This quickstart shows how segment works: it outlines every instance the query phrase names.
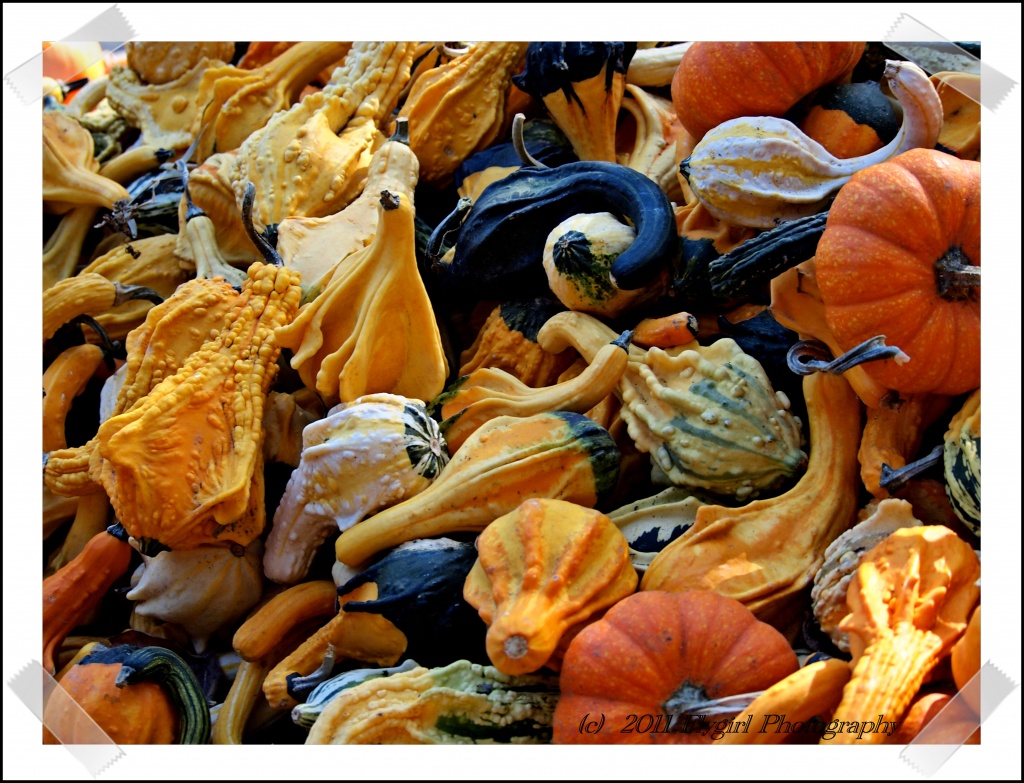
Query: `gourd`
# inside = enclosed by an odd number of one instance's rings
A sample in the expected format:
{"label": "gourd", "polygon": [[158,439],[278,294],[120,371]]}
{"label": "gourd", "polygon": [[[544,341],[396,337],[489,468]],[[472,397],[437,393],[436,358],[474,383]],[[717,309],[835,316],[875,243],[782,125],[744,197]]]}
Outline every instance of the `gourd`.
{"label": "gourd", "polygon": [[619,123],[617,130],[617,161],[644,174],[656,182],[672,201],[681,203],[686,200],[678,177],[677,140],[685,131],[678,119],[670,100],[645,91],[638,86],[630,84],[625,89],[630,94],[623,99],[622,109],[630,115],[634,127],[632,148],[628,143],[630,124]]}
{"label": "gourd", "polygon": [[576,358],[575,352],[570,350],[553,353],[544,350],[537,342],[538,331],[550,317],[563,308],[551,298],[537,298],[529,300],[509,300],[497,306],[490,312],[472,343],[460,356],[459,378],[485,368],[499,369],[509,373],[528,386],[535,388],[549,386],[557,382],[559,376]]}
{"label": "gourd", "polygon": [[83,272],[77,276],[61,281],[45,291],[43,297],[43,340],[51,338],[61,326],[81,315],[95,316],[132,300],[146,300],[157,304],[163,299],[156,291],[142,286],[122,284],[95,273]]}
{"label": "gourd", "polygon": [[858,523],[840,535],[825,549],[824,560],[814,576],[811,593],[812,611],[822,631],[828,635],[839,650],[849,652],[849,645],[846,633],[840,630],[840,623],[848,613],[846,597],[849,585],[863,556],[876,545],[897,530],[923,524],[915,516],[911,504],[904,500],[883,499],[861,512]]}
{"label": "gourd", "polygon": [[132,577],[132,588],[125,597],[134,603],[135,615],[180,625],[191,638],[197,652],[204,652],[212,635],[223,628],[230,627],[242,618],[259,601],[263,591],[261,562],[263,543],[257,539],[246,548],[236,545],[207,545],[179,551],[163,551],[153,556],[143,555],[143,563]]}
{"label": "gourd", "polygon": [[417,79],[403,105],[402,112],[410,121],[410,146],[420,162],[424,181],[441,187],[450,182],[457,167],[474,152],[489,147],[498,137],[503,126],[506,98],[513,74],[527,50],[527,43],[503,42],[477,42],[470,45],[466,52],[427,72]]}
{"label": "gourd", "polygon": [[[144,681],[123,688],[116,685],[124,661],[136,648],[124,645],[110,649],[102,645],[94,645],[92,651],[66,670],[46,704],[43,716],[48,736],[44,736],[44,744],[59,743],[97,742],[99,730],[115,744],[172,744],[178,741],[183,721],[168,690],[158,682]],[[63,703],[67,698],[76,702],[79,708]],[[81,709],[92,719],[93,723],[82,717]]]}
{"label": "gourd", "polygon": [[850,158],[868,154],[880,149],[897,134],[900,124],[899,117],[877,82],[858,82],[845,84],[834,84],[820,91],[799,124],[800,129],[810,138],[817,142],[838,158]]}
{"label": "gourd", "polygon": [[263,445],[263,456],[266,463],[276,462],[286,464],[296,469],[299,465],[303,446],[302,432],[306,426],[325,417],[327,410],[316,395],[303,388],[292,394],[272,391],[268,396],[263,425],[265,437]]}
{"label": "gourd", "polygon": [[491,522],[477,539],[478,558],[465,583],[464,596],[488,625],[487,654],[497,670],[514,675],[534,672],[547,664],[564,634],[635,591],[638,580],[631,563],[625,538],[605,514],[560,500],[538,499],[526,501],[513,511]]}
{"label": "gourd", "polygon": [[[200,110],[196,113],[192,132],[198,135],[200,128],[207,127],[197,146],[197,161],[202,162],[215,152],[238,149],[251,133],[265,126],[275,113],[289,109],[298,99],[301,92],[322,69],[342,59],[350,49],[351,44],[339,42],[299,42],[268,62],[253,68],[238,67],[221,63],[207,68],[202,74],[195,100]],[[232,57],[220,58],[227,63]]]}
{"label": "gourd", "polygon": [[[775,629],[763,623],[737,601],[709,591],[693,591],[681,593],[641,592],[620,600],[604,616],[581,631],[570,644],[561,668],[560,683],[561,695],[554,716],[553,743],[711,744],[712,735],[681,731],[689,714],[704,714],[701,705],[709,700],[766,689],[798,669],[797,659],[785,638]],[[618,732],[642,715],[667,716],[660,726],[650,731]],[[607,730],[593,734],[579,731],[579,724],[589,716],[604,715]]]}
{"label": "gourd", "polygon": [[[407,82],[415,44],[388,42],[359,42],[352,44],[342,66],[336,69],[325,89],[308,95],[292,107],[274,115],[264,124],[248,134],[238,148],[238,155],[228,161],[226,175],[240,209],[248,183],[255,185],[257,196],[252,218],[261,232],[292,216],[318,217],[335,213],[352,202],[363,189],[367,166],[372,155],[386,140],[380,129],[395,107],[401,90]],[[275,161],[277,165],[266,165],[267,160]]]}
{"label": "gourd", "polygon": [[43,581],[43,642],[42,665],[51,675],[55,672],[54,653],[65,638],[89,613],[95,609],[114,582],[126,572],[130,563],[132,550],[123,527],[118,523],[93,537],[80,554],[64,567]]}
{"label": "gourd", "polygon": [[[733,341],[726,339],[705,348],[694,342],[665,351],[656,347],[646,351],[631,347],[629,364],[616,390],[623,404],[621,415],[637,448],[651,455],[653,461],[674,485],[706,489],[721,494],[743,497],[799,472],[806,459],[799,447],[799,425],[785,409],[785,401],[777,397],[758,363],[744,354]],[[580,313],[564,313],[551,317],[539,334],[540,344],[553,352],[571,345],[590,361],[603,345],[614,338],[614,332],[590,316]]]}
{"label": "gourd", "polygon": [[885,77],[903,109],[903,122],[899,131],[889,144],[873,153],[849,159],[836,158],[788,121],[770,117],[742,117],[722,123],[704,136],[680,167],[695,195],[715,217],[738,224],[759,228],[770,228],[784,221],[813,214],[825,208],[830,197],[856,173],[915,148],[933,149],[942,125],[942,109],[937,93],[925,73],[911,62],[887,61]]}
{"label": "gourd", "polygon": [[409,658],[398,665],[391,667],[357,669],[343,672],[319,684],[310,692],[305,701],[293,708],[291,715],[293,722],[306,729],[310,729],[330,702],[347,690],[368,681],[407,672],[420,667],[417,662]]}
{"label": "gourd", "polygon": [[543,103],[551,116],[566,135],[581,161],[615,161],[615,130],[626,82],[626,72],[636,49],[636,43],[610,42],[534,42],[527,48],[525,70],[512,80],[522,90]]}
{"label": "gourd", "polygon": [[557,684],[553,677],[534,675],[508,676],[491,667],[460,660],[441,668],[427,669],[422,667],[365,682],[342,692],[326,706],[311,728],[306,744],[441,744],[544,743],[550,741],[552,715],[557,698]]}
{"label": "gourd", "polygon": [[541,261],[547,236],[554,227],[573,214],[607,212],[629,219],[636,229],[636,240],[612,263],[611,273],[620,288],[631,290],[643,287],[672,265],[679,248],[673,210],[667,197],[650,178],[625,166],[601,161],[582,161],[549,168],[523,167],[488,186],[473,205],[462,224],[451,263],[438,265],[433,272],[435,281],[445,295],[455,297],[467,295],[484,296],[535,295],[546,288]]}
{"label": "gourd", "polygon": [[593,313],[613,318],[625,311],[656,299],[667,290],[668,269],[642,289],[627,291],[620,290],[610,272],[613,262],[635,242],[636,230],[620,221],[610,213],[604,212],[593,214],[577,214],[563,221],[549,233],[543,251],[543,265],[551,292],[570,310]]}
{"label": "gourd", "polygon": [[66,418],[77,396],[84,392],[90,380],[103,364],[105,356],[102,348],[89,344],[69,347],[53,361],[43,374],[43,403],[42,407],[43,453],[66,448],[65,429]]}
{"label": "gourd", "polygon": [[783,115],[802,98],[817,89],[850,73],[865,51],[863,42],[790,43],[786,42],[698,42],[691,45],[683,56],[672,82],[672,96],[678,116],[689,132],[698,140],[717,125],[733,118],[756,115]]}
{"label": "gourd", "polygon": [[609,518],[619,529],[627,540],[631,562],[638,573],[642,576],[658,553],[688,530],[694,523],[697,510],[704,505],[711,505],[712,501],[680,487],[670,487],[650,497],[628,504],[608,513]]}
{"label": "gourd", "polygon": [[122,185],[98,172],[100,168],[93,155],[93,139],[87,130],[74,118],[60,111],[48,111],[43,113],[43,201],[45,210],[56,214],[64,214],[79,206],[94,206],[110,209],[119,199],[128,199],[129,195]]}
{"label": "gourd", "polygon": [[610,394],[626,368],[628,333],[619,338],[597,354],[593,363],[577,376],[551,386],[534,389],[518,381],[515,376],[496,368],[482,368],[460,378],[431,403],[431,408],[441,421],[440,429],[448,445],[449,453],[455,453],[470,435],[492,418],[505,415],[523,417],[545,412],[559,410],[585,414]]}
{"label": "gourd", "polygon": [[980,111],[981,107],[981,75],[951,71],[932,74],[931,80],[936,89],[943,107],[943,124],[936,147],[941,150],[950,152],[960,159],[980,161],[981,145]]}
{"label": "gourd", "polygon": [[[262,493],[262,469],[257,476],[257,461],[262,462],[261,412],[276,371],[275,362],[280,348],[273,338],[273,329],[289,322],[297,310],[300,292],[296,275],[286,268],[254,263],[239,296],[214,334],[173,374],[164,379],[135,404],[102,423],[96,437],[97,464],[89,470],[106,488],[118,518],[134,538],[155,540],[172,549],[228,540],[246,546],[263,531],[262,501],[254,507],[254,492]],[[159,477],[153,477],[153,465],[160,460]],[[167,462],[170,454],[178,461],[176,469]]]}
{"label": "gourd", "polygon": [[228,62],[234,58],[235,44],[232,42],[194,42],[130,41],[125,43],[125,53],[128,65],[144,82],[152,84],[162,84],[175,80],[190,70],[204,58]]}
{"label": "gourd", "polygon": [[[944,658],[967,627],[969,617],[978,601],[980,566],[973,549],[946,527],[924,526],[899,530],[873,548],[863,559],[846,594],[850,613],[839,626],[849,634],[853,673],[834,715],[834,720],[857,720],[857,716],[882,714],[893,720],[901,719],[929,671]],[[856,735],[838,734],[827,744],[851,744],[858,741]],[[877,733],[864,735],[863,742],[879,743],[885,736]]]}
{"label": "gourd", "polygon": [[626,73],[627,89],[632,85],[643,87],[663,87],[670,86],[684,54],[692,45],[692,41],[672,44],[649,46],[639,45],[630,62]]}
{"label": "gourd", "polygon": [[303,431],[303,448],[298,469],[292,473],[276,511],[263,562],[268,579],[291,585],[304,578],[320,545],[335,530],[345,530],[376,511],[418,494],[437,478],[449,458],[437,423],[428,417],[421,402],[394,395],[378,394],[364,396],[331,409],[327,418],[309,424]]}
{"label": "gourd", "polygon": [[704,506],[697,510],[695,524],[656,556],[642,579],[641,590],[680,592],[695,589],[713,590],[742,602],[760,618],[783,629],[793,625],[795,607],[802,607],[813,575],[824,559],[824,549],[854,522],[859,483],[856,457],[860,434],[860,405],[850,386],[841,378],[819,374],[803,381],[810,426],[810,460],[805,473],[790,490],[774,498],[757,500],[740,507]]}
{"label": "gourd", "polygon": [[363,612],[372,615],[400,630],[407,642],[403,655],[421,662],[424,666],[441,666],[455,659],[463,658],[478,663],[487,663],[484,645],[486,626],[463,594],[464,584],[477,559],[477,551],[473,544],[440,538],[415,540],[400,545],[338,587],[338,595],[347,595],[356,589],[371,586],[377,591],[375,597],[365,600],[350,600],[345,605],[345,611],[350,614]]}
{"label": "gourd", "polygon": [[302,273],[303,301],[311,301],[324,290],[338,266],[353,254],[371,243],[377,231],[380,193],[385,190],[413,202],[415,188],[419,178],[420,165],[415,153],[409,148],[407,119],[398,118],[395,134],[375,152],[370,160],[362,193],[344,209],[328,217],[287,217],[279,223],[277,248],[285,265]]}
{"label": "gourd", "polygon": [[971,395],[951,421],[948,429],[944,436],[943,461],[947,493],[955,513],[975,534],[980,536],[980,504],[981,500],[980,479],[980,417],[980,389]]}
{"label": "gourd", "polygon": [[751,702],[743,716],[748,722],[748,731],[725,734],[718,742],[723,745],[760,745],[785,743],[792,734],[780,731],[749,731],[750,726],[761,727],[770,726],[769,717],[784,715],[784,721],[792,725],[809,721],[815,718],[824,719],[830,718],[842,696],[843,688],[850,679],[851,673],[849,664],[842,659],[830,658],[825,660],[817,661],[804,666],[765,690]]}
{"label": "gourd", "polygon": [[929,392],[951,396],[975,390],[980,382],[980,164],[921,148],[860,172],[845,186],[831,207],[828,222],[815,256],[816,277],[824,307],[825,322],[839,349],[846,351],[876,335],[885,335],[888,345],[898,346],[911,360],[902,364],[894,360],[874,361],[862,367],[879,384],[902,393]]}
{"label": "gourd", "polygon": [[381,550],[413,539],[445,535],[455,532],[478,532],[528,498],[556,498],[591,507],[597,505],[614,486],[617,478],[619,453],[607,431],[585,417],[575,413],[553,412],[522,418],[500,416],[479,428],[460,448],[438,480],[420,494],[375,515],[341,534],[336,543],[336,559],[355,568]]}
{"label": "gourd", "polygon": [[271,598],[250,615],[237,629],[232,640],[232,646],[244,661],[255,662],[268,658],[276,647],[285,640],[288,634],[308,621],[331,617],[335,614],[337,594],[335,586],[331,580],[314,580],[289,587]]}
{"label": "gourd", "polygon": [[409,197],[384,191],[380,194],[378,228],[372,243],[349,258],[343,268],[336,270],[323,294],[305,306],[292,323],[283,326],[274,336],[280,345],[293,351],[291,366],[297,369],[307,388],[314,389],[329,403],[352,401],[365,394],[389,393],[427,401],[442,391],[449,370],[432,306],[418,271],[415,255],[414,208]]}
{"label": "gourd", "polygon": [[[228,264],[221,252],[218,244],[216,228],[211,218],[202,210],[194,206],[188,184],[188,172],[185,165],[180,165],[183,182],[183,200],[185,207],[184,221],[180,233],[184,241],[188,246],[188,255],[193,262],[197,278],[208,278],[221,277],[228,281],[233,287],[240,288],[246,279],[246,272]],[[251,228],[251,213],[250,220],[246,228]],[[246,218],[243,214],[243,225]]]}

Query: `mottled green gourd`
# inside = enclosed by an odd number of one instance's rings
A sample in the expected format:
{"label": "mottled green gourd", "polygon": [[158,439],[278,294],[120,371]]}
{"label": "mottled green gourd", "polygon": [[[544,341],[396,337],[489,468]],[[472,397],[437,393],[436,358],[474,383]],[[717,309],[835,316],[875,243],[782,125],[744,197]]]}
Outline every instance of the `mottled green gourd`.
{"label": "mottled green gourd", "polygon": [[[743,500],[798,473],[806,463],[806,455],[800,450],[800,421],[789,412],[789,399],[774,391],[759,362],[743,352],[732,339],[722,339],[707,347],[695,342],[665,350],[630,348],[630,362],[615,392],[623,404],[621,415],[637,448],[650,455],[653,462],[673,485],[704,489]],[[561,313],[550,319],[537,335],[540,345],[551,352],[572,345],[590,362],[602,345],[614,338],[613,330],[583,313]]]}
{"label": "mottled green gourd", "polygon": [[558,698],[558,677],[534,675],[508,676],[491,667],[462,660],[436,669],[418,668],[382,679],[377,678],[343,691],[326,706],[311,728],[306,744],[542,744],[551,742],[553,711]]}
{"label": "mottled green gourd", "polygon": [[953,418],[944,439],[943,460],[947,491],[954,512],[976,535],[980,536],[980,462],[981,440],[980,426],[981,418],[979,389],[972,394]]}

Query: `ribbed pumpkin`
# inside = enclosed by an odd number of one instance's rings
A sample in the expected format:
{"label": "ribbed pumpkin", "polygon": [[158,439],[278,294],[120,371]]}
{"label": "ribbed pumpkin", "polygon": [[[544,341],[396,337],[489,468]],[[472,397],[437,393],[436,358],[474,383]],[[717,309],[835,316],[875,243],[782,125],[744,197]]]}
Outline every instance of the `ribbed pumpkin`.
{"label": "ribbed pumpkin", "polygon": [[[631,718],[638,724],[637,716],[668,716],[703,701],[767,688],[798,670],[797,658],[784,637],[772,627],[759,621],[739,602],[706,590],[677,594],[654,591],[634,594],[617,603],[602,618],[584,629],[571,643],[562,665],[560,684],[562,696],[555,710],[554,743],[711,744],[711,735],[685,731],[686,720],[676,722],[676,731],[668,731],[669,720],[662,720],[660,729],[623,733]],[[581,722],[604,716],[604,729],[593,733],[580,732]]]}
{"label": "ribbed pumpkin", "polygon": [[891,359],[864,364],[864,370],[881,385],[903,393],[926,392],[954,395],[972,391],[980,385],[980,275],[972,281],[967,267],[980,266],[980,164],[928,149],[915,149],[855,174],[836,197],[816,253],[817,282],[823,299],[827,325],[844,352],[877,335],[886,335],[886,344],[897,346],[911,358],[903,365]]}
{"label": "ribbed pumpkin", "polygon": [[744,116],[783,115],[802,98],[814,90],[851,72],[863,53],[864,44],[852,42],[696,42],[685,52],[672,83],[672,96],[678,116],[688,131],[698,139],[709,130],[724,121]]}

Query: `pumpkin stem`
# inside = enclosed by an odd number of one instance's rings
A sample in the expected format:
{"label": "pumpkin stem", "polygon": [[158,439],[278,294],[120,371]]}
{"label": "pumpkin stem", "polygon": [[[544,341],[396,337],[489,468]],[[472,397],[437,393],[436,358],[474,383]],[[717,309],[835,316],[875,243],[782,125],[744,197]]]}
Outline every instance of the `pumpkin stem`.
{"label": "pumpkin stem", "polygon": [[870,361],[892,359],[898,364],[904,364],[911,359],[898,347],[885,345],[885,335],[880,335],[869,339],[833,359],[830,351],[825,344],[814,340],[799,341],[792,346],[787,353],[787,365],[792,372],[804,376],[819,372],[823,372],[839,375],[857,366]]}
{"label": "pumpkin stem", "polygon": [[544,169],[549,168],[547,165],[533,158],[526,147],[524,137],[524,130],[525,115],[521,113],[517,113],[513,119],[512,130],[512,141],[514,149],[516,153],[525,166],[530,166]]}
{"label": "pumpkin stem", "polygon": [[433,261],[436,267],[443,253],[442,248],[446,242],[448,235],[460,229],[463,219],[472,207],[472,198],[460,198],[454,210],[440,222],[431,234],[425,250],[426,256]]}
{"label": "pumpkin stem", "polygon": [[960,247],[953,247],[935,262],[935,273],[937,292],[940,297],[947,301],[961,301],[973,299],[977,296],[976,290],[981,284],[981,270],[980,266],[971,265],[968,259]]}
{"label": "pumpkin stem", "polygon": [[[255,230],[253,223],[252,215],[256,189],[252,181],[246,183],[246,189],[243,197],[242,214],[243,222],[247,235],[260,252],[268,264],[279,266],[284,266],[283,260],[276,250],[265,237]],[[266,231],[271,232],[269,225]]]}
{"label": "pumpkin stem", "polygon": [[933,449],[928,455],[899,469],[894,469],[885,463],[881,466],[879,486],[891,494],[900,490],[908,481],[941,462],[943,457],[944,446],[940,444]]}

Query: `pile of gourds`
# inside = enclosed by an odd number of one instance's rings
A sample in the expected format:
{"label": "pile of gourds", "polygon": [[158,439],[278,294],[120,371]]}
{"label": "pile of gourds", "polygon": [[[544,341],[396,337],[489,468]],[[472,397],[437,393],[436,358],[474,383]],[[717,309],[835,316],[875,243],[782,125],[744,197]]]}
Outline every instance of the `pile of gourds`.
{"label": "pile of gourds", "polygon": [[[966,74],[932,74],[872,43],[129,43],[126,62],[66,99],[54,82],[44,105],[43,663],[116,743],[908,743],[980,669],[980,194],[978,83]],[[75,742],[83,715],[57,698],[47,703],[46,741]],[[775,730],[774,715],[806,730]],[[863,727],[881,715],[893,730]]]}

